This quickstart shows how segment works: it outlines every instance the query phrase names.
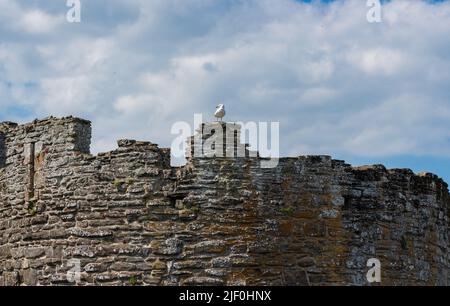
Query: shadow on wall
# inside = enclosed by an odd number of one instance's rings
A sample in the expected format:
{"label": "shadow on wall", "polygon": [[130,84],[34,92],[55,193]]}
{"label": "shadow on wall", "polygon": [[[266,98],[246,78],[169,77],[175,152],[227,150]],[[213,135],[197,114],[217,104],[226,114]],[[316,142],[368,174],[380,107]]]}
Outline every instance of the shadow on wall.
{"label": "shadow on wall", "polygon": [[0,168],[4,167],[6,162],[6,144],[5,137],[3,133],[0,133]]}

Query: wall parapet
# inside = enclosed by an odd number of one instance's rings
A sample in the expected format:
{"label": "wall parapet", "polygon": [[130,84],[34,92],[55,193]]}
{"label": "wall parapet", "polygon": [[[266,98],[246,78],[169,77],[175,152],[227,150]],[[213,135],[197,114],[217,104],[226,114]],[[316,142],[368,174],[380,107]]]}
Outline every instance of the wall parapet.
{"label": "wall parapet", "polygon": [[[192,157],[185,167],[170,167],[170,151],[150,142],[131,140],[119,140],[117,149],[94,156],[89,153],[91,122],[71,117],[58,119],[51,117],[24,125],[0,124],[0,152],[4,152],[4,163],[0,170],[0,285],[256,285],[369,285],[365,279],[367,259],[378,258],[382,265],[382,285],[449,285],[449,209],[450,199],[447,183],[432,173],[415,174],[408,169],[387,169],[381,165],[355,167],[329,156],[303,156],[291,158],[280,158],[275,168],[260,168],[260,157],[226,158],[208,156]],[[79,269],[79,278],[74,279],[66,272],[71,270],[75,262]],[[233,140],[233,149],[239,148]]]}

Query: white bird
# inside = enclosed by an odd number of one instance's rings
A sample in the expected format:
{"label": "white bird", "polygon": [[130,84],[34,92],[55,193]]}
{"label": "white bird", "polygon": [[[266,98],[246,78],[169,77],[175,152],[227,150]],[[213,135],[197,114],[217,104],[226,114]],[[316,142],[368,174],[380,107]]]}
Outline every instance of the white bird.
{"label": "white bird", "polygon": [[214,116],[222,121],[222,119],[225,115],[226,114],[224,105],[222,104],[218,104],[220,105],[216,106],[216,111],[214,115]]}

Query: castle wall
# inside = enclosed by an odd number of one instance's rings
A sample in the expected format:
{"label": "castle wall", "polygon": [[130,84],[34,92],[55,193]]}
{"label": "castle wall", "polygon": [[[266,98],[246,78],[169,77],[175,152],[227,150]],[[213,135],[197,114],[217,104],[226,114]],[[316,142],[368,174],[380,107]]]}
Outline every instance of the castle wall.
{"label": "castle wall", "polygon": [[[378,258],[382,263],[382,285],[449,285],[448,230],[449,223],[448,208],[450,201],[447,186],[442,180],[431,174],[416,175],[408,170],[388,170],[381,166],[355,168],[326,156],[317,156],[280,159],[277,168],[263,169],[259,158],[191,158],[186,167],[170,168],[170,152],[151,143],[128,140],[119,141],[119,149],[96,156],[89,155],[90,122],[75,118],[49,119],[25,125],[9,125],[0,127],[0,136],[4,134],[4,164],[0,166],[0,285],[62,285],[66,284],[151,285],[366,285],[367,259]],[[80,270],[80,274],[69,273]]]}
{"label": "castle wall", "polygon": [[[416,175],[406,170],[387,170],[381,166],[355,168],[325,156],[295,158],[283,158],[276,169],[262,169],[256,159],[228,160],[197,159],[193,163],[193,181],[185,185],[189,195],[184,199],[184,204],[196,206],[200,213],[195,222],[202,222],[203,229],[201,237],[220,242],[227,247],[219,254],[228,277],[227,284],[232,283],[259,285],[326,285],[345,284],[366,285],[367,262],[371,257],[381,260],[383,285],[448,285],[448,208],[449,198],[446,184],[432,174]],[[219,259],[212,257],[212,264]],[[178,189],[184,190],[182,183]]]}

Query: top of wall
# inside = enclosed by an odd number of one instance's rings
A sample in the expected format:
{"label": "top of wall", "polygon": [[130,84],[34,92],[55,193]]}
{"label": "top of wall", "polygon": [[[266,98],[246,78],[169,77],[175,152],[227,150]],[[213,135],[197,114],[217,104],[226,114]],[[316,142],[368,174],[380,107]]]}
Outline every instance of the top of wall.
{"label": "top of wall", "polygon": [[8,121],[0,122],[0,132],[5,133],[9,131],[21,129],[29,129],[37,126],[41,126],[62,125],[69,123],[79,123],[86,124],[90,125],[92,123],[88,120],[71,116],[59,118],[51,116],[41,119],[36,119],[30,122],[23,124],[19,124],[14,122]]}
{"label": "top of wall", "polygon": [[0,123],[0,162],[0,166],[5,166],[5,164],[15,164],[19,159],[17,157],[27,151],[29,146],[33,145],[37,151],[45,149],[55,153],[64,153],[73,152],[90,153],[91,131],[91,125],[90,121],[78,118],[70,117],[59,118],[49,117],[47,118],[20,125],[12,122],[4,122]]}
{"label": "top of wall", "polygon": [[[51,116],[40,120],[35,120],[31,122],[23,124],[19,124],[12,122],[0,122],[0,168],[4,166],[9,156],[15,152],[14,146],[22,146],[28,143],[36,143],[40,147],[52,146],[56,151],[75,152],[90,154],[91,134],[91,121],[71,116],[59,118]],[[343,167],[355,173],[360,173],[363,177],[367,175],[378,175],[382,174],[406,176],[409,177],[418,177],[442,184],[446,189],[449,185],[436,175],[428,172],[416,174],[410,169],[387,169],[382,165],[376,165],[353,167],[343,161],[338,160],[334,160],[329,156],[300,156],[298,157],[284,157],[279,160],[285,160],[304,159],[312,163],[329,163],[335,166]],[[140,142],[133,140],[119,140],[118,143],[119,150],[128,147],[144,147],[154,150],[163,150],[165,155],[171,156],[169,149],[161,149],[155,144],[148,142]],[[233,123],[227,123],[221,122],[220,126],[229,126],[232,130],[236,130],[240,135],[240,127]],[[204,129],[206,125],[217,126],[218,122],[202,124]],[[190,137],[187,142],[192,145],[194,137]],[[112,152],[99,153],[100,158]],[[242,145],[244,150],[247,152],[247,145]],[[234,146],[239,145],[234,142]]]}

